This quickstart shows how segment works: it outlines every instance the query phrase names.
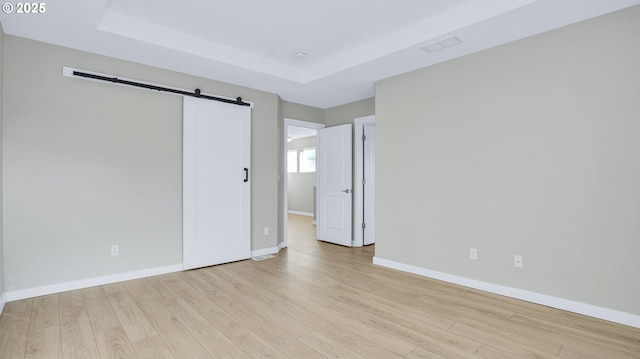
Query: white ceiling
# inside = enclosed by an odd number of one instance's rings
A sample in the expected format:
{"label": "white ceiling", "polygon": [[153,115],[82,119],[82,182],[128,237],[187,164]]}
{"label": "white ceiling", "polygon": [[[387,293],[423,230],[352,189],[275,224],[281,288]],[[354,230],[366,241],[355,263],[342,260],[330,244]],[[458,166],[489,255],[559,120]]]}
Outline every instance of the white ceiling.
{"label": "white ceiling", "polygon": [[293,139],[298,139],[315,136],[317,135],[317,130],[308,128],[297,127],[295,126],[288,126],[287,133],[288,137],[290,137]]}
{"label": "white ceiling", "polygon": [[[640,0],[304,0],[56,0],[45,3],[46,11],[42,14],[0,13],[0,17],[5,33],[254,88],[279,94],[284,100],[322,108],[326,108],[374,96],[375,81],[536,34],[640,3]],[[454,37],[463,43],[435,52],[427,52],[421,47]],[[307,59],[296,59],[293,55],[299,52],[307,53]],[[124,77],[135,78],[135,74],[117,74]],[[90,71],[101,72],[101,68],[84,68]]]}

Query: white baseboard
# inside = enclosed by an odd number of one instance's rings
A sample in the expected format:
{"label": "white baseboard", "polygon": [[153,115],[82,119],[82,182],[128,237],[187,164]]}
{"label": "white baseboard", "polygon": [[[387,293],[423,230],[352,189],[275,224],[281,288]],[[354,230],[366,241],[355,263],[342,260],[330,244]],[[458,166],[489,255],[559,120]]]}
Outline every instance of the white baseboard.
{"label": "white baseboard", "polygon": [[640,315],[637,315],[597,306],[529,291],[490,283],[468,278],[431,270],[424,268],[397,262],[374,256],[373,261],[374,264],[415,274],[467,287],[526,301],[593,317],[635,327],[640,329]]}
{"label": "white baseboard", "polygon": [[278,244],[278,252],[284,248],[288,247],[287,246],[286,242],[282,242]]}
{"label": "white baseboard", "polygon": [[[79,289],[120,282],[130,280],[148,277],[164,274],[182,271],[184,268],[182,263],[174,265],[148,269],[137,271],[80,280],[21,290],[4,292],[0,297],[0,309],[4,308],[4,303],[24,299]],[[264,255],[275,254],[279,252],[279,247],[274,247],[251,251],[251,257],[256,257]]]}
{"label": "white baseboard", "polygon": [[7,301],[13,301],[73,290],[86,288],[141,278],[181,271],[183,270],[183,264],[176,264],[176,265],[154,268],[131,272],[117,274],[80,280],[76,281],[62,283],[40,287],[6,292],[6,297]]}
{"label": "white baseboard", "polygon": [[7,301],[6,293],[2,292],[0,295],[0,316],[3,312],[4,308]]}
{"label": "white baseboard", "polygon": [[279,251],[278,247],[272,247],[270,248],[266,248],[258,250],[251,251],[251,257],[257,257],[266,255],[275,254],[279,252]]}
{"label": "white baseboard", "polygon": [[306,212],[296,211],[289,210],[288,213],[291,214],[304,216],[313,217],[313,213]]}

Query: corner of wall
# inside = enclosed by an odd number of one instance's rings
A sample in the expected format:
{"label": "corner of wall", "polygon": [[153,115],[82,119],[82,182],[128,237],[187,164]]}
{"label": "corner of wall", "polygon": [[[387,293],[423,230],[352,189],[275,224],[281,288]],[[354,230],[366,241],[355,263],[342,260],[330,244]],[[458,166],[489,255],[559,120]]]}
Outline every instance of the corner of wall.
{"label": "corner of wall", "polygon": [[4,60],[4,32],[1,23],[0,26],[0,315],[4,309],[4,305],[6,302],[6,297],[4,285],[4,257],[3,242],[4,238],[3,234],[4,230],[3,213],[3,190],[2,183],[3,173],[2,169],[3,165],[3,107],[3,92],[4,82],[3,78]]}
{"label": "corner of wall", "polygon": [[372,97],[345,104],[330,108],[324,110],[324,124],[329,127],[345,124],[352,124],[355,117],[356,118],[375,114],[375,97]]}
{"label": "corner of wall", "polygon": [[284,211],[284,181],[282,180],[283,170],[283,161],[284,143],[281,136],[282,136],[284,124],[283,107],[283,99],[278,95],[278,121],[277,125],[279,149],[278,150],[277,184],[278,192],[278,197],[277,211],[278,215],[277,224],[278,233],[277,238],[277,244],[279,248],[284,244],[286,236],[283,232],[284,226],[284,216],[282,215]]}

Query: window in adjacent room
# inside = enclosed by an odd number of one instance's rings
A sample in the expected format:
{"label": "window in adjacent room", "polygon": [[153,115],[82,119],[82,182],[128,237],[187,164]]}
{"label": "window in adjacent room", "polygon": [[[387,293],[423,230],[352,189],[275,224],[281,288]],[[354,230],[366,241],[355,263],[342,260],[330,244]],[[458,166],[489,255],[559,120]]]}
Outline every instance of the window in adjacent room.
{"label": "window in adjacent room", "polygon": [[300,172],[316,172],[316,148],[304,148],[300,153]]}
{"label": "window in adjacent room", "polygon": [[288,173],[297,173],[298,171],[298,157],[297,150],[293,149],[295,150],[288,150],[287,157],[287,167]]}

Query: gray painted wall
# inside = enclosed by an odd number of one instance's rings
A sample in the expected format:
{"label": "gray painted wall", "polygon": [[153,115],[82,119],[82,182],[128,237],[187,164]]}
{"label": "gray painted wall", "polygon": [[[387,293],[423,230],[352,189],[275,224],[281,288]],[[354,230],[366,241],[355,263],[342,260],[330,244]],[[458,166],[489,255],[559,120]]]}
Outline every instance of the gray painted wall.
{"label": "gray painted wall", "polygon": [[[178,264],[182,263],[182,163],[182,98],[172,95],[61,76],[62,66],[69,66],[183,88],[200,88],[204,92],[233,97],[239,96],[255,103],[252,118],[252,250],[276,247],[278,235],[278,195],[277,172],[279,156],[278,96],[273,94],[6,35],[5,39],[4,114],[4,216],[5,284],[7,292],[95,277]],[[120,256],[110,257],[111,244],[120,244]],[[263,236],[263,226],[272,228],[270,236]]]}
{"label": "gray painted wall", "polygon": [[318,108],[310,106],[299,104],[289,102],[281,100],[280,103],[281,108],[282,118],[296,119],[297,120],[317,123],[324,124],[324,116],[325,110]]}
{"label": "gray painted wall", "polygon": [[353,124],[353,119],[375,114],[375,98],[370,98],[338,106],[330,108],[324,110],[324,124],[329,127],[346,124]]}
{"label": "gray painted wall", "polygon": [[[293,211],[309,213],[314,213],[313,187],[316,183],[316,172],[312,172],[302,173],[298,172],[296,173],[288,173],[288,210]],[[300,155],[300,151],[305,148],[315,148],[317,144],[317,136],[310,137],[293,140],[289,143],[288,147],[289,151],[294,149],[298,150],[298,156]]]}
{"label": "gray painted wall", "polygon": [[[636,256],[640,251],[640,120],[640,5],[631,8],[441,64],[380,81],[376,84],[377,158],[377,257],[441,272],[558,297],[640,315],[640,262]],[[524,269],[513,267],[513,254],[524,255]],[[469,247],[478,248],[478,261],[469,260]]]}

